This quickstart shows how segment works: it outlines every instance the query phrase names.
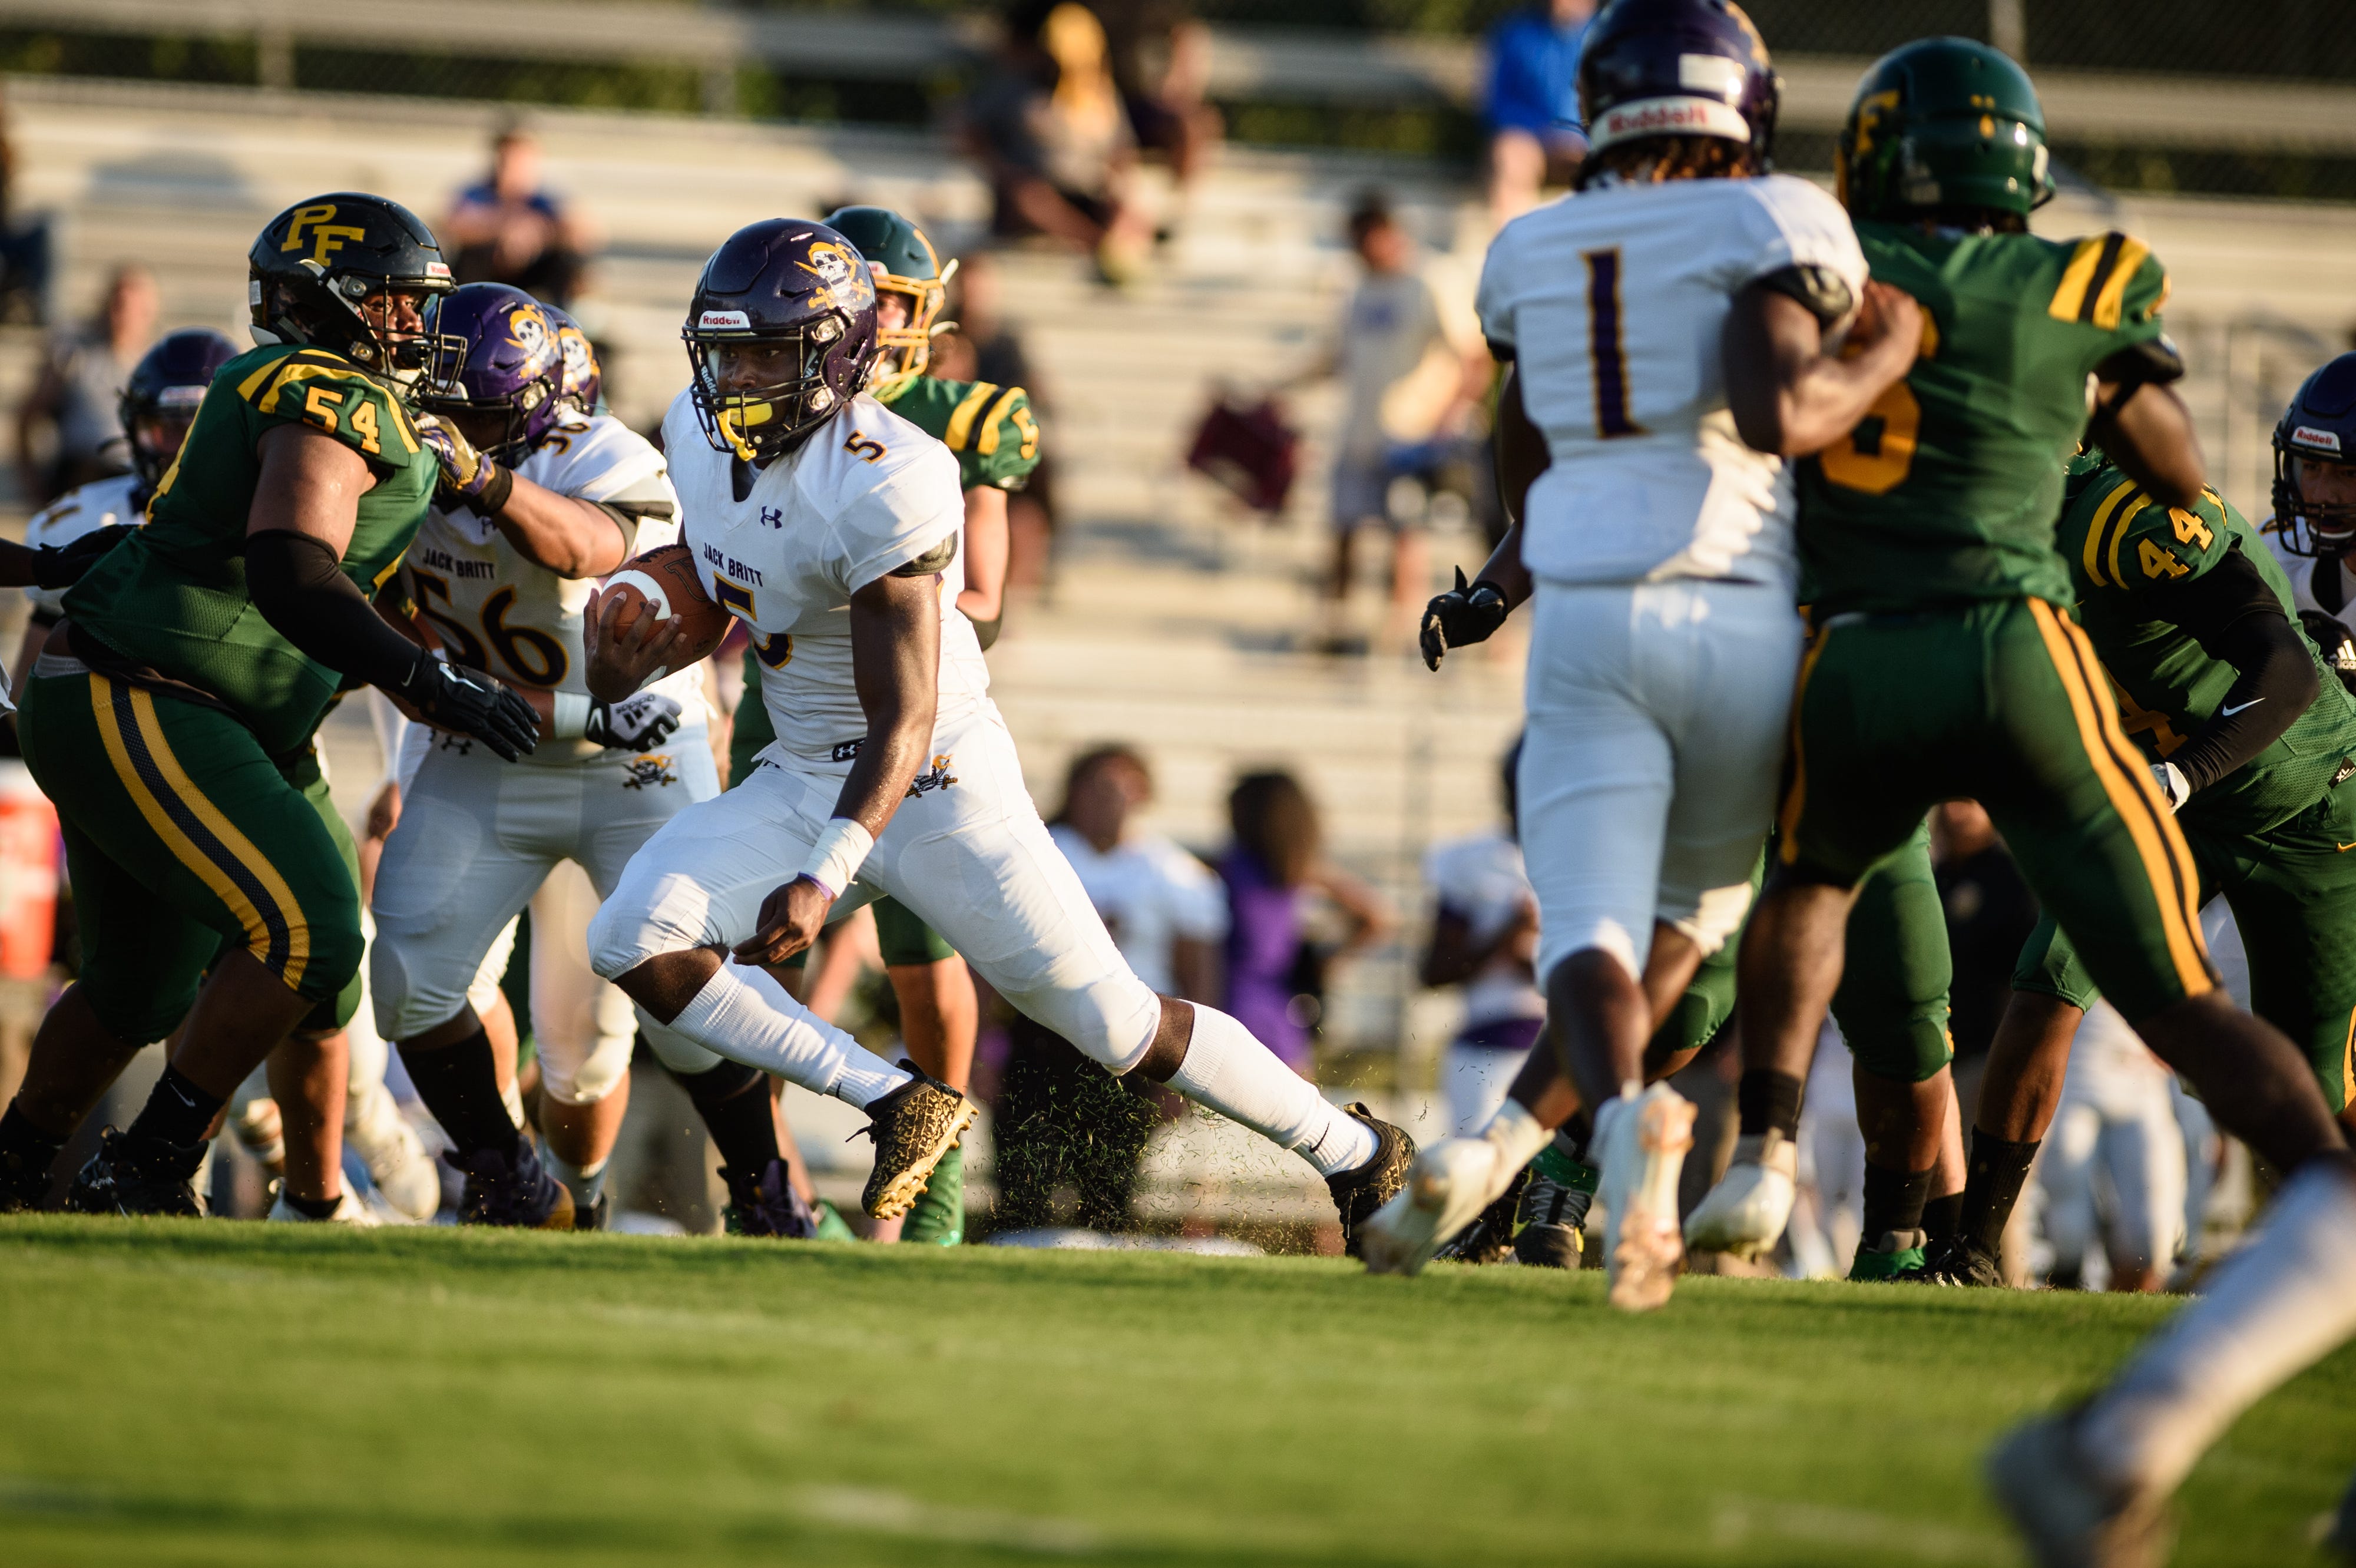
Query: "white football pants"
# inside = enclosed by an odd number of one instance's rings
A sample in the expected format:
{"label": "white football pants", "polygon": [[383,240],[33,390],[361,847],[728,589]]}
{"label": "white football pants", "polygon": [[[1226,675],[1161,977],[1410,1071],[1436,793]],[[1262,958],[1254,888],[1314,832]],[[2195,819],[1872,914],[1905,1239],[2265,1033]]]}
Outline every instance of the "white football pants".
{"label": "white football pants", "polygon": [[1566,956],[1600,948],[1641,977],[1656,919],[1687,933],[1709,954],[1737,929],[1748,907],[1750,879],[1773,810],[1804,630],[1788,590],[1769,585],[1683,579],[1632,585],[1537,585],[1526,679],[1527,731],[1518,769],[1519,834],[1542,918],[1537,971],[1542,983]]}

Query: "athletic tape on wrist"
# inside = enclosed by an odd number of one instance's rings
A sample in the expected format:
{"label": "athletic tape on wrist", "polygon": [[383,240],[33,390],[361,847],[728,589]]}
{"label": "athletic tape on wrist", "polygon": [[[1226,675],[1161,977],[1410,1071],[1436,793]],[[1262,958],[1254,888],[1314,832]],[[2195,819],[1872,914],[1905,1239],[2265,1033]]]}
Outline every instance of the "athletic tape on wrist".
{"label": "athletic tape on wrist", "polygon": [[833,818],[812,847],[799,875],[816,883],[831,897],[838,898],[848,888],[874,844],[870,832],[853,819]]}
{"label": "athletic tape on wrist", "polygon": [[553,710],[551,725],[552,739],[583,739],[593,707],[592,700],[584,694],[558,692],[552,694]]}

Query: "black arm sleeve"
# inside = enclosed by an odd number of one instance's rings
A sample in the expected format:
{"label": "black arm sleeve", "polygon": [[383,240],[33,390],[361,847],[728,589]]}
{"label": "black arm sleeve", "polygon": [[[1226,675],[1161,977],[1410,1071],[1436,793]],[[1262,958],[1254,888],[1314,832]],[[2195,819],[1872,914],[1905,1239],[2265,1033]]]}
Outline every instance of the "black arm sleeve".
{"label": "black arm sleeve", "polygon": [[2192,636],[2210,655],[2233,666],[2239,676],[2214,714],[2169,759],[2196,791],[2233,773],[2281,736],[2315,700],[2321,685],[2312,645],[2238,544],[2201,576],[2144,595],[2148,607]]}
{"label": "black arm sleeve", "polygon": [[397,691],[405,688],[426,652],[387,623],[341,569],[337,556],[323,540],[290,530],[269,530],[250,534],[246,542],[247,587],[256,607],[272,626],[310,658],[369,684]]}

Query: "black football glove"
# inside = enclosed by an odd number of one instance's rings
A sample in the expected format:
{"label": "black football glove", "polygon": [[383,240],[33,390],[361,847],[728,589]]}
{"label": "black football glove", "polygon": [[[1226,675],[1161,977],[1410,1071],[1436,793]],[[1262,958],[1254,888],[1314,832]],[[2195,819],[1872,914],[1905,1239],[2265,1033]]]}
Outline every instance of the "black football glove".
{"label": "black football glove", "polygon": [[592,743],[611,748],[647,751],[661,746],[678,728],[683,705],[669,696],[650,690],[613,703],[593,703],[584,727],[584,737]]}
{"label": "black football glove", "polygon": [[2319,609],[2307,609],[2299,612],[2300,626],[2320,652],[2323,660],[2352,692],[2356,692],[2356,635],[2340,619]]}
{"label": "black football glove", "polygon": [[431,726],[478,738],[504,760],[514,761],[536,749],[540,721],[528,701],[490,676],[422,653],[412,675],[395,693],[414,706]]}
{"label": "black football glove", "polygon": [[37,549],[35,569],[37,588],[57,591],[73,585],[104,555],[137,531],[128,524],[100,528],[61,547],[42,546]]}
{"label": "black football glove", "polygon": [[1506,619],[1509,608],[1503,589],[1485,579],[1468,585],[1461,566],[1455,568],[1455,588],[1429,601],[1421,624],[1419,641],[1427,667],[1436,672],[1447,650],[1486,640]]}

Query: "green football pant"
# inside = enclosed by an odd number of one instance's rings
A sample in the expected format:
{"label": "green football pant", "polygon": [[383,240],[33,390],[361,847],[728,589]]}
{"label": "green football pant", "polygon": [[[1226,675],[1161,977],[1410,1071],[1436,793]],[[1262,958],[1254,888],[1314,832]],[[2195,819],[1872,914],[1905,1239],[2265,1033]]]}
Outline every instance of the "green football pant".
{"label": "green football pant", "polygon": [[[2308,810],[2262,833],[2223,832],[2204,829],[2196,813],[2178,820],[2199,872],[2201,901],[2221,895],[2232,909],[2247,954],[2253,1011],[2282,1030],[2308,1055],[2327,1101],[2337,1114],[2356,1101],[2356,789],[2333,789]],[[2026,943],[2014,979],[2015,989],[2052,995],[2083,1010],[2101,993],[2067,934],[2048,916]]]}
{"label": "green football pant", "polygon": [[312,755],[282,768],[241,723],[217,709],[161,696],[94,672],[35,677],[20,700],[19,728],[27,764],[59,811],[82,950],[81,990],[103,1027],[119,1040],[144,1044],[166,1037],[187,1014],[206,972],[224,950],[241,947],[316,1006],[303,1028],[339,1028],[358,1004],[362,952],[356,852]]}
{"label": "green football pant", "polygon": [[[937,932],[894,899],[884,897],[872,902],[880,953],[886,967],[928,964],[957,956],[954,949]],[[760,692],[760,666],[750,650],[744,656],[744,690],[731,733],[731,787],[750,776],[755,756],[776,737]],[[807,950],[787,960],[784,968],[802,968],[807,961]]]}
{"label": "green football pant", "polygon": [[1836,617],[1817,633],[1804,659],[1794,706],[1792,778],[1780,815],[1785,874],[1847,887],[1915,833],[1928,806],[1946,799],[1975,798],[1987,808],[2039,899],[2071,933],[2092,978],[2130,1020],[2139,1020],[2216,985],[2197,921],[2198,877],[2190,849],[2153,784],[2147,764],[2121,733],[2107,686],[2090,645],[2077,627],[2042,600],[2011,599],[1905,615]]}
{"label": "green football pant", "polygon": [[[1952,966],[1944,913],[1930,858],[1927,821],[1902,845],[1868,874],[1847,922],[1846,967],[1831,1009],[1858,1065],[1877,1076],[1902,1082],[1922,1082],[1933,1077],[1953,1058],[1947,1025]],[[1739,931],[1719,952],[1706,960],[1647,1050],[1652,1060],[1707,1044],[1732,1015],[1736,999],[1735,954],[1742,935]]]}

